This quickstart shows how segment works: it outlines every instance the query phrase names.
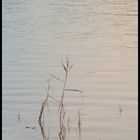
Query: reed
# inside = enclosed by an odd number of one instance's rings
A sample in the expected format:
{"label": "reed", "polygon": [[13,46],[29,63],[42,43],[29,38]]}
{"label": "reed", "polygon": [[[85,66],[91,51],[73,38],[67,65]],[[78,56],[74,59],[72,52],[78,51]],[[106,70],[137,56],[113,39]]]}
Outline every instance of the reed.
{"label": "reed", "polygon": [[47,91],[47,95],[45,99],[42,104],[40,112],[38,122],[39,120],[39,124],[41,124],[41,120],[43,112],[48,100],[49,96],[50,84],[50,80],[48,86]]}
{"label": "reed", "polygon": [[81,136],[81,114],[79,110],[78,117],[78,124],[79,136]]}
{"label": "reed", "polygon": [[74,64],[70,64],[69,58],[67,56],[65,63],[65,65],[63,61],[62,62],[62,66],[65,72],[64,85],[63,86],[62,93],[59,106],[59,119],[60,129],[59,136],[60,140],[64,140],[66,135],[66,130],[65,125],[64,121],[65,122],[66,109],[65,108],[64,101],[64,97],[66,88],[66,84],[68,79],[69,73],[73,65]]}
{"label": "reed", "polygon": [[[62,59],[62,67],[65,73],[64,80],[62,80],[53,74],[51,73],[49,73],[53,79],[60,81],[63,85],[62,84],[63,88],[62,86],[62,92],[60,96],[60,100],[57,99],[49,94],[50,88],[50,83],[52,79],[48,82],[47,94],[43,102],[41,107],[39,116],[38,120],[41,130],[42,135],[44,139],[49,139],[50,135],[50,131],[48,134],[48,136],[47,138],[44,132],[44,123],[45,123],[43,120],[43,126],[42,123],[42,118],[45,106],[48,105],[48,99],[51,99],[58,103],[59,103],[58,110],[59,127],[59,131],[58,135],[60,140],[65,140],[66,138],[66,131],[70,132],[70,128],[69,124],[71,121],[68,115],[67,114],[67,110],[65,104],[64,105],[65,92],[76,92],[83,93],[83,91],[75,89],[70,89],[66,88],[68,79],[69,77],[70,70],[72,69],[73,65],[74,64],[70,64],[70,63],[68,56],[64,62]],[[81,114],[79,109],[78,114],[78,124],[79,136],[81,136]]]}
{"label": "reed", "polygon": [[65,76],[63,88],[62,92],[61,99],[59,107],[59,110],[61,106],[62,106],[65,92],[66,88],[65,89],[68,77],[70,71],[73,66],[73,64],[70,64],[69,58],[67,56],[66,60],[66,64],[64,64],[63,60],[62,62],[62,66],[65,72]]}

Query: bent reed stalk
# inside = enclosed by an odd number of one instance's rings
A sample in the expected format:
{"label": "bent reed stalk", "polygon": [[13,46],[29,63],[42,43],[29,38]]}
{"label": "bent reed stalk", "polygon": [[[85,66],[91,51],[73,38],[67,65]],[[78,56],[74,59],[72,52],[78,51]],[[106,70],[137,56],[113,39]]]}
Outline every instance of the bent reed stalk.
{"label": "bent reed stalk", "polygon": [[41,120],[43,112],[48,100],[49,96],[50,85],[51,79],[50,79],[48,83],[47,94],[47,95],[45,99],[42,104],[39,117],[38,121],[41,126]]}

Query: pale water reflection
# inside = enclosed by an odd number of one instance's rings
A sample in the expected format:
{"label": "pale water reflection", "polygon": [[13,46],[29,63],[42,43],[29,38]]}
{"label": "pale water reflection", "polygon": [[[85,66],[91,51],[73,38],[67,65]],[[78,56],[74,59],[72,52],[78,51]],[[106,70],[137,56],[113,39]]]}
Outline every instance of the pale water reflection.
{"label": "pale water reflection", "polygon": [[[64,72],[61,65],[61,58],[65,58],[68,54],[71,60],[74,65],[71,71],[68,83],[68,88],[78,89],[85,92],[84,99],[84,108],[81,113],[82,126],[81,133],[81,140],[137,140],[137,74],[137,0],[60,0],[30,0],[26,1],[8,0],[3,0],[2,7],[3,12],[2,25],[3,36],[2,61],[2,98],[3,117],[2,126],[3,140],[43,140],[38,123],[38,117],[42,101],[45,96],[47,86],[47,82],[51,77],[48,71],[64,80]],[[57,132],[58,132],[56,114],[56,109],[57,103],[50,100],[49,105],[50,112],[43,119],[49,118],[44,125],[46,134],[50,127],[50,140],[58,139]],[[73,121],[75,118],[75,114],[83,102],[81,95],[77,94],[69,93],[66,98],[66,102],[69,109],[72,113],[70,117]],[[70,123],[70,133],[66,140],[75,140],[79,139],[78,130],[74,123]],[[58,91],[62,88],[62,83],[56,80],[52,85],[53,89],[50,94],[58,99],[59,95]],[[32,129],[26,129],[26,125],[36,127],[36,130]],[[18,121],[17,114],[20,113],[20,121]]]}

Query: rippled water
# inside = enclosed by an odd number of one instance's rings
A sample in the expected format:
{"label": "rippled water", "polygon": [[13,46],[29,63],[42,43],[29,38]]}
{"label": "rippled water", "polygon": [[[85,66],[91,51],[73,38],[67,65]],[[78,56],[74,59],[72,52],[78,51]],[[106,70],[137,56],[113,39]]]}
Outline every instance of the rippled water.
{"label": "rippled water", "polygon": [[[71,61],[74,65],[72,69],[68,80],[67,87],[84,91],[84,107],[81,113],[82,129],[81,136],[81,140],[137,140],[137,74],[137,0],[60,0],[30,0],[26,1],[20,0],[3,0],[2,7],[3,12],[2,25],[3,36],[2,61],[2,85],[3,97],[2,101],[3,115],[2,128],[3,140],[41,140],[42,137],[38,123],[38,117],[42,101],[46,95],[47,82],[51,77],[48,72],[54,74],[64,80],[64,72],[61,65],[61,59],[68,55]],[[50,113],[44,116],[46,123],[45,131],[46,135],[50,126],[50,140],[58,139],[57,120],[57,108],[58,104],[51,99],[49,105]],[[67,107],[70,111],[69,115],[73,120],[77,111],[83,102],[81,95],[77,93],[68,93],[65,99]],[[70,124],[71,132],[67,136],[66,140],[78,140],[78,128],[76,122]],[[59,99],[60,92],[62,85],[58,80],[53,80],[51,95]],[[37,130],[26,129],[26,126],[35,126]],[[120,107],[124,110],[120,116],[119,110]],[[17,118],[18,113],[20,113],[20,122]]]}

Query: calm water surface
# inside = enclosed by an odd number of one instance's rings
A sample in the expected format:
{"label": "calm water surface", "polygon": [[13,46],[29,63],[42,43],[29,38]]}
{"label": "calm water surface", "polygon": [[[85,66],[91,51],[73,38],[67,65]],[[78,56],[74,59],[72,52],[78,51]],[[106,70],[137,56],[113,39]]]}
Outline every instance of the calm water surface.
{"label": "calm water surface", "polygon": [[[61,65],[61,59],[68,55],[71,61],[74,65],[72,69],[68,80],[67,87],[84,91],[84,98],[78,93],[67,93],[65,99],[66,105],[69,111],[69,115],[74,121],[77,110],[81,108],[84,99],[84,107],[81,113],[82,129],[81,140],[137,140],[137,74],[137,0],[52,0],[3,0],[2,7],[3,13],[2,24],[3,36],[2,77],[2,92],[3,90],[2,109],[3,117],[2,126],[3,140],[43,140],[38,123],[38,117],[42,101],[46,94],[47,82],[51,77],[48,72],[54,74],[64,80],[64,72]],[[50,112],[44,115],[46,136],[50,127],[50,140],[54,140],[58,139],[58,131],[57,110],[58,104],[50,99],[49,106]],[[51,95],[59,99],[61,91],[62,83],[54,79],[52,83]],[[70,123],[70,134],[67,135],[66,140],[78,140],[78,128],[76,122]],[[25,126],[35,126],[37,130],[26,129]],[[120,105],[123,110],[121,116],[119,111]],[[17,118],[18,113],[20,113],[20,122]]]}

